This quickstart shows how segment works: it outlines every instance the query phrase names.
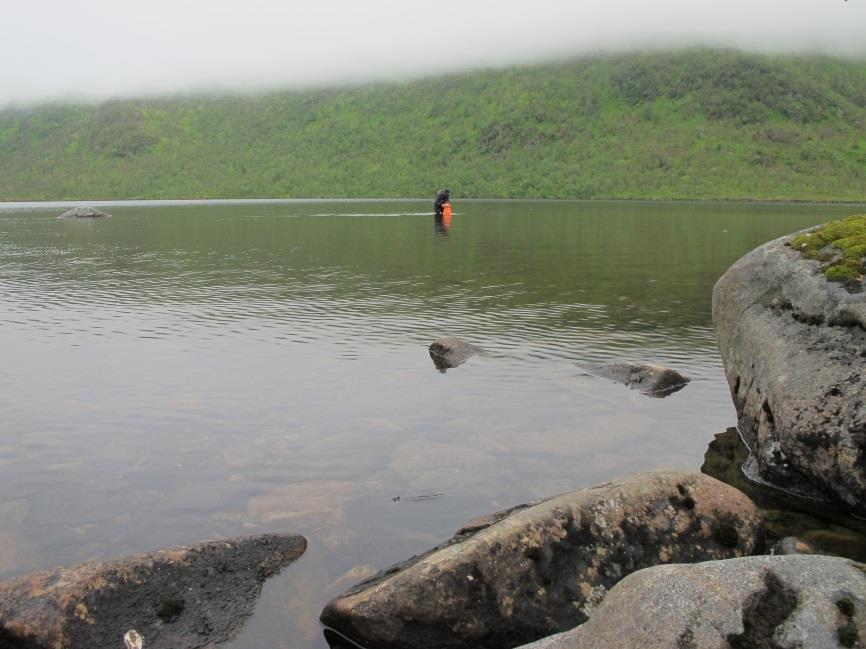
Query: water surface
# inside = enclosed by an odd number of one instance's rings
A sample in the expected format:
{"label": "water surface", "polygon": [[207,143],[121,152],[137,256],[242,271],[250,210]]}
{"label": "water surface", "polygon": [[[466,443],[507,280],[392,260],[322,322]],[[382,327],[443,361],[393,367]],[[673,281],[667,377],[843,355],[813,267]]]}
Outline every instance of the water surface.
{"label": "water surface", "polygon": [[[266,586],[255,615],[231,647],[324,647],[317,616],[323,602],[370,572],[437,544],[474,515],[642,470],[669,467],[698,469],[709,441],[736,421],[711,329],[710,300],[713,283],[733,261],[762,242],[815,223],[864,210],[852,206],[458,201],[450,230],[434,223],[427,201],[263,201],[218,203],[125,203],[102,207],[114,216],[104,220],[58,220],[58,205],[5,205],[0,212],[0,579],[59,564],[114,557],[207,539],[282,530],[304,533],[311,541],[307,555]],[[666,399],[652,399],[581,371],[580,364],[625,360],[663,363],[693,377],[690,386]],[[443,334],[458,336],[488,352],[442,374],[436,370],[425,348]]]}

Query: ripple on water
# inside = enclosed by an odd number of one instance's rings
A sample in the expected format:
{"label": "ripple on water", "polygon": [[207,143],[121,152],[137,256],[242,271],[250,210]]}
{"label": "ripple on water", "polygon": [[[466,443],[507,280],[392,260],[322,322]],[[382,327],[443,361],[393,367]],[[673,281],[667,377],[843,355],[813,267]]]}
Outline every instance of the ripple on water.
{"label": "ripple on water", "polygon": [[[464,519],[520,502],[647,468],[699,466],[708,441],[735,420],[708,317],[711,285],[729,263],[762,241],[802,227],[821,216],[767,206],[621,205],[562,203],[527,203],[465,203],[446,237],[436,231],[426,201],[392,203],[285,203],[112,206],[112,220],[89,225],[57,221],[56,210],[0,211],[0,340],[5,372],[0,375],[0,491],[9,502],[27,503],[24,515],[0,513],[0,577],[95,557],[104,558],[209,538],[292,527],[314,539],[310,563],[292,567],[235,646],[277,646],[287,632],[309,649],[323,646],[314,617],[330,583],[407,557],[449,536]],[[627,360],[670,364],[695,380],[670,399],[655,400],[580,370],[582,364]],[[440,374],[427,354],[427,345],[444,335],[457,335],[486,352]],[[284,609],[294,579],[306,586],[290,612]],[[323,504],[324,516],[305,515],[300,500]],[[729,235],[721,240],[707,222],[724,218]],[[435,492],[445,495],[427,502],[392,498]]]}

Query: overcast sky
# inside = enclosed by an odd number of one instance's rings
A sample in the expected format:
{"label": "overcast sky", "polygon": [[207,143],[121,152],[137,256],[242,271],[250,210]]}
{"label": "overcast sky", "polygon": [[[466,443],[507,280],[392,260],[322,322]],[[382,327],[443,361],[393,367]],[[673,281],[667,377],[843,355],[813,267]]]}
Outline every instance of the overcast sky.
{"label": "overcast sky", "polygon": [[776,52],[819,51],[837,55],[866,56],[866,0],[435,0],[14,0],[2,0],[0,51],[0,105],[56,98],[95,98],[204,90],[251,90],[303,85],[331,85],[348,81],[413,77],[463,69],[535,61],[592,52],[703,44]]}

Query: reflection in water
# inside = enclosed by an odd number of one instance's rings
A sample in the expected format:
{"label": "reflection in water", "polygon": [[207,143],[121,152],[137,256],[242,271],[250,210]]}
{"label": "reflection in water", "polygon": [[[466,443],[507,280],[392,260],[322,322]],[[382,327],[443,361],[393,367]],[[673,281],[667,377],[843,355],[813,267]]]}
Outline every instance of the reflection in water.
{"label": "reflection in water", "polygon": [[866,561],[866,521],[859,520],[833,508],[824,502],[801,498],[789,493],[753,482],[746,477],[742,469],[750,453],[743,442],[736,428],[730,427],[723,433],[717,434],[707,449],[701,471],[733,486],[745,493],[757,504],[765,521],[766,544],[768,549],[785,537],[796,536],[818,548],[822,553],[845,556],[858,561]]}
{"label": "reflection in water", "polygon": [[450,213],[446,214],[438,214],[434,215],[434,223],[436,234],[447,237],[452,224],[452,217]]}
{"label": "reflection in water", "polygon": [[[435,545],[476,515],[643,470],[697,467],[711,435],[736,421],[710,323],[710,294],[715,280],[737,258],[767,239],[860,209],[849,206],[807,206],[478,201],[462,203],[458,237],[430,237],[428,201],[116,205],[105,208],[114,218],[82,223],[56,219],[59,209],[0,210],[0,403],[0,579],[52,566],[129,555],[197,540],[290,530],[310,538],[307,554],[266,585],[251,621],[226,648],[283,647],[291,637],[293,649],[321,649],[324,645],[317,617],[332,584],[350,582],[363,566],[382,568]],[[636,359],[677,367],[695,380],[676,399],[652,400],[580,371],[575,365]],[[420,350],[446,333],[474,341],[488,353],[442,378]],[[391,502],[396,494],[446,493],[445,497],[403,504]]]}
{"label": "reflection in water", "polygon": [[330,649],[363,649],[363,648],[344,636],[329,628],[325,628],[323,632],[324,638]]}

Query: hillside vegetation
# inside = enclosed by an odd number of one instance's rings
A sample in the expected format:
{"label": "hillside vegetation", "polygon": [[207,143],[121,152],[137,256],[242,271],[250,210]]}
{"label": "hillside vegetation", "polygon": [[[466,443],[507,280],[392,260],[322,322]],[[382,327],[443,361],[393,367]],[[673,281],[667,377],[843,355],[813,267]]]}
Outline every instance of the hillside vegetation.
{"label": "hillside vegetation", "polygon": [[674,53],[625,55],[345,89],[276,92],[255,96],[189,97],[110,101],[97,105],[50,105],[0,110],[0,200],[143,198],[296,197],[389,197],[428,196],[447,183],[458,197],[866,200],[866,62],[812,57],[772,57],[724,51],[691,50]]}

